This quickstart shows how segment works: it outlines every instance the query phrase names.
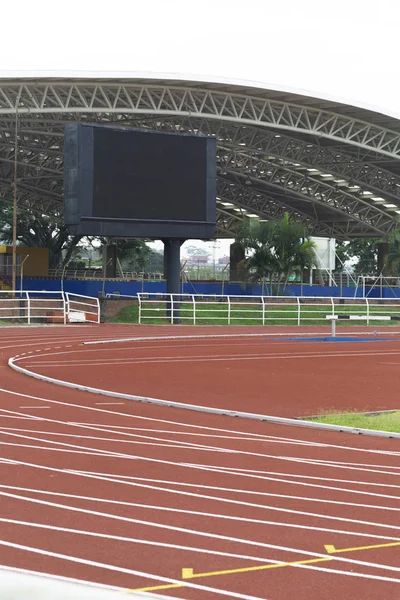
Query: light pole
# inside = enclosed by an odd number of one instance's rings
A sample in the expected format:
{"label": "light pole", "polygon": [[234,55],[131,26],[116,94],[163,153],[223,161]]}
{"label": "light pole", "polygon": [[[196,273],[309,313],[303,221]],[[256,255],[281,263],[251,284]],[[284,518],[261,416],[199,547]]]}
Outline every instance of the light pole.
{"label": "light pole", "polygon": [[61,291],[63,294],[64,290],[64,282],[65,272],[69,264],[69,260],[68,262],[64,264],[61,279]]}
{"label": "light pole", "polygon": [[23,266],[25,262],[29,257],[29,254],[27,254],[21,264],[20,273],[20,290],[22,294],[23,288]]}
{"label": "light pole", "polygon": [[15,129],[14,152],[14,168],[13,213],[12,236],[12,285],[13,297],[15,297],[16,283],[17,259],[17,176],[18,154],[18,111],[20,99],[20,91],[16,100],[15,117]]}

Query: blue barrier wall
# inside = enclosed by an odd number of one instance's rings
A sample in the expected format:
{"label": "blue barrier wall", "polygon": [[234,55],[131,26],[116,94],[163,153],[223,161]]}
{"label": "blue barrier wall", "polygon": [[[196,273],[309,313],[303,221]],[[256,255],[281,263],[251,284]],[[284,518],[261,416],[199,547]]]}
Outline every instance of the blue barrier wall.
{"label": "blue barrier wall", "polygon": [[[139,292],[166,292],[165,282],[161,281],[130,282],[124,281],[80,280],[63,280],[63,287],[66,292],[98,297],[104,289],[104,293],[116,293],[134,296]],[[183,284],[183,292],[191,294],[261,295],[261,285],[249,285],[244,287],[239,283],[227,283],[223,285],[219,282],[196,282]],[[355,287],[333,287],[313,285],[309,286],[292,285],[287,287],[285,295],[300,296],[346,297],[353,298],[355,293]],[[40,279],[31,278],[23,280],[23,290],[38,291],[42,290],[53,291],[60,291],[62,287],[61,280],[51,279]],[[400,289],[382,288],[382,298],[400,298]],[[380,288],[365,288],[369,298],[379,298],[381,293]],[[362,289],[357,289],[357,297],[362,297]]]}

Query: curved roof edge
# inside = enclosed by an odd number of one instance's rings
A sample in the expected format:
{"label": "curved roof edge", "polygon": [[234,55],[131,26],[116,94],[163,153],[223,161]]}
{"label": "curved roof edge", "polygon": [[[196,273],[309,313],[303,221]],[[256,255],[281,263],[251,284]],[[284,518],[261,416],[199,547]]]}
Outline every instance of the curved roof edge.
{"label": "curved roof edge", "polygon": [[73,70],[69,71],[55,70],[0,70],[0,80],[19,79],[23,80],[48,79],[71,79],[80,80],[84,79],[111,80],[128,80],[169,81],[176,84],[180,82],[189,83],[196,83],[213,84],[243,88],[249,91],[252,89],[259,92],[263,90],[279,94],[290,94],[296,96],[300,96],[315,102],[319,100],[344,107],[358,109],[400,120],[400,114],[386,108],[326,93],[321,93],[314,90],[305,90],[284,85],[280,85],[257,81],[198,74],[177,73],[173,72],[169,73],[142,71],[85,71]]}

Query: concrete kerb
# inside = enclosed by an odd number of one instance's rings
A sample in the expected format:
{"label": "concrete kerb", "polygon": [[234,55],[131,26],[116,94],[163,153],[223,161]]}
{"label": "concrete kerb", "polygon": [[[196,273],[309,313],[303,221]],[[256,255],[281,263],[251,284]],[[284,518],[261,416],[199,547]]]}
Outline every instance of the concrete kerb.
{"label": "concrete kerb", "polygon": [[[42,381],[53,384],[109,397],[182,409],[217,415],[235,417],[272,423],[282,425],[348,433],[386,438],[395,438],[400,439],[400,433],[366,429],[320,423],[309,421],[302,421],[297,418],[287,418],[240,411],[232,411],[227,409],[207,407],[204,406],[135,395],[97,388],[54,378],[31,371],[16,364],[17,360],[23,358],[18,355],[8,360],[8,366],[18,372]],[[222,337],[211,335],[188,336],[141,337],[117,340],[104,340],[92,342],[84,342],[85,345],[134,341],[148,341],[156,339],[184,339],[201,337]],[[257,334],[243,334],[247,335],[259,335]]]}
{"label": "concrete kerb", "polygon": [[[126,588],[114,588],[84,581],[15,568],[0,566],[1,600],[48,600],[71,600],[71,597],[75,600],[120,600],[126,592]],[[165,600],[165,596],[146,593],[132,593],[128,595],[130,600],[140,599],[155,600]]]}

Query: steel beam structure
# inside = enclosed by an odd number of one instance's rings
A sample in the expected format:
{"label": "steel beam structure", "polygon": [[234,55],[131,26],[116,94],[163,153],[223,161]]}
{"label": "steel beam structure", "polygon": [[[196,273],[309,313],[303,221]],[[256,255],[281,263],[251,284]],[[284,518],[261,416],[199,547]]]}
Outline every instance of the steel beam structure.
{"label": "steel beam structure", "polygon": [[339,103],[244,85],[143,79],[38,79],[0,80],[0,199],[11,201],[15,142],[14,129],[17,104],[20,124],[18,142],[18,201],[21,208],[58,215],[62,214],[63,188],[63,127],[65,123],[79,121],[121,126],[185,132],[216,136],[218,151],[217,235],[232,237],[244,216],[268,220],[287,211],[306,222],[312,233],[345,239],[357,237],[385,237],[395,226],[400,210],[400,122],[391,117]]}

